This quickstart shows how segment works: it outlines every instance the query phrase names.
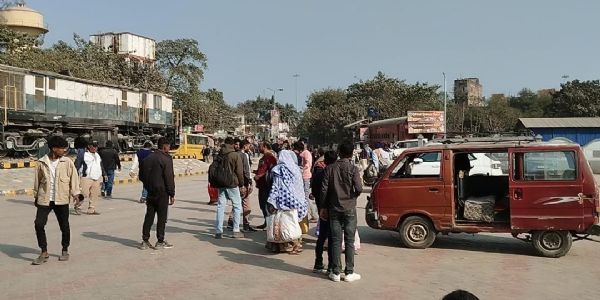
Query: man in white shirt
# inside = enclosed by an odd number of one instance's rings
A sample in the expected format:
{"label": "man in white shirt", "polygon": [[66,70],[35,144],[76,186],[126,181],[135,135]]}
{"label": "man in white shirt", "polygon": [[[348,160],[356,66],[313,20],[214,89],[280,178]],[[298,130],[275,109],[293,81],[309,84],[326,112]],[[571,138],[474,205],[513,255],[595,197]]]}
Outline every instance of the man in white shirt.
{"label": "man in white shirt", "polygon": [[[88,145],[87,150],[83,156],[83,160],[80,166],[78,170],[80,176],[81,192],[85,198],[89,198],[89,206],[87,212],[88,215],[97,215],[101,214],[95,209],[99,198],[102,180],[106,180],[106,173],[102,164],[100,156],[97,152],[98,148],[98,143],[94,141]],[[74,207],[78,213],[81,205],[79,201]],[[75,166],[79,166],[77,162]]]}

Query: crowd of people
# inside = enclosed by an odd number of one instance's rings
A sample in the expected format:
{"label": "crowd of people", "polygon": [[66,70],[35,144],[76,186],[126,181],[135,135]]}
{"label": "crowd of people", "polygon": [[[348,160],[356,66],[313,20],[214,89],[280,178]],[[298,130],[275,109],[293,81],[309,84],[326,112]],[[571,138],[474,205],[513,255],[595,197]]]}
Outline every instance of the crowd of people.
{"label": "crowd of people", "polygon": [[[233,206],[228,225],[232,230],[231,238],[243,238],[243,232],[255,232],[259,229],[268,230],[266,248],[272,251],[297,255],[302,252],[302,236],[308,229],[300,228],[302,223],[308,224],[312,220],[318,222],[313,272],[328,275],[330,280],[352,282],[362,279],[355,271],[354,256],[358,247],[355,242],[358,236],[356,206],[357,198],[362,192],[361,169],[353,161],[355,153],[354,145],[348,142],[341,144],[336,151],[318,149],[315,156],[303,141],[298,141],[290,146],[262,143],[257,147],[262,155],[252,177],[250,145],[248,141],[226,138],[222,143],[209,170],[209,180],[217,191],[217,208],[215,226],[215,239],[222,239],[226,202],[231,201]],[[67,140],[59,136],[53,136],[48,141],[49,153],[40,159],[35,171],[34,197],[36,209],[35,230],[41,253],[31,264],[38,265],[46,263],[49,258],[45,229],[49,213],[53,211],[57,218],[62,235],[62,251],[58,261],[69,261],[70,232],[69,221],[69,204],[73,200],[77,211],[85,197],[89,199],[88,215],[97,215],[95,194],[99,191],[106,197],[112,196],[111,174],[121,167],[118,156],[109,142],[99,155],[97,142],[90,143],[84,151],[79,152],[75,163],[65,156],[68,148]],[[140,202],[146,203],[146,212],[142,227],[142,241],[139,249],[166,249],[174,247],[164,239],[169,206],[175,204],[175,186],[172,157],[169,153],[171,144],[164,138],[159,138],[156,151],[151,150],[152,144],[147,143],[136,155],[131,171],[131,175],[139,168],[139,178],[144,185]],[[247,218],[250,213],[249,197],[254,183],[258,190],[258,204],[265,220],[263,224],[255,228],[251,227]],[[273,225],[276,215],[291,217],[295,224],[286,223],[286,233],[280,232],[279,238],[268,237],[284,230]],[[473,294],[460,290],[445,295],[444,299],[478,299]],[[156,216],[158,218],[156,230],[157,243],[150,244],[150,232]],[[364,144],[363,149],[367,160],[373,161],[369,147]],[[341,261],[342,252],[345,256],[344,265]],[[323,259],[327,251],[327,265]]]}
{"label": "crowd of people", "polygon": [[[122,168],[117,150],[113,146],[112,142],[108,141],[103,149],[99,149],[98,143],[94,141],[80,145],[77,150],[75,162],[66,156],[69,146],[68,142],[61,136],[51,136],[48,141],[49,153],[40,158],[35,170],[33,195],[36,212],[34,224],[36,235],[41,252],[39,256],[33,260],[32,264],[39,265],[47,262],[49,257],[45,229],[49,213],[53,211],[57,218],[62,235],[60,261],[67,261],[69,257],[68,249],[70,245],[69,204],[73,201],[75,214],[81,215],[84,199],[88,200],[87,215],[100,215],[98,207],[100,195],[107,199],[112,198],[113,185],[116,170]],[[172,159],[169,153],[170,145],[165,138],[159,138],[158,143],[158,151],[152,152],[149,148],[153,146],[146,143],[148,153],[143,154],[143,149],[136,154],[135,169],[139,166],[140,172],[139,176],[144,185],[141,201],[147,203],[147,211],[143,227],[143,240],[142,247],[150,246],[148,241],[155,214],[158,215],[157,235],[158,241],[152,248],[168,248],[173,246],[164,240],[164,232],[167,215],[167,210],[165,204],[174,204],[174,179]],[[143,158],[144,164],[139,163]]]}
{"label": "crowd of people", "polygon": [[[229,223],[232,233],[231,238],[242,238],[246,232],[254,232],[258,229],[267,231],[267,239],[266,248],[273,252],[294,255],[302,254],[302,235],[308,232],[310,224],[316,224],[318,235],[313,272],[327,274],[331,280],[336,281],[343,279],[349,282],[358,280],[362,277],[354,271],[354,254],[359,246],[358,241],[356,210],[356,200],[362,191],[361,169],[353,163],[354,145],[349,142],[340,145],[337,152],[332,150],[312,149],[302,140],[291,144],[285,141],[278,143],[263,142],[257,147],[262,155],[251,179],[248,175],[252,155],[249,141],[227,138],[217,143],[221,145],[219,152],[214,153],[214,160],[209,171],[209,194],[213,195],[209,204],[217,204],[217,214],[215,224],[215,239],[223,239],[224,213],[227,201],[231,201],[233,218]],[[249,212],[248,196],[254,183],[258,190],[258,203],[264,218],[263,224],[254,228],[244,219],[243,229],[240,229],[240,215],[244,218]],[[272,224],[286,216],[298,224],[282,223]],[[323,252],[327,247],[328,263],[324,265]],[[341,257],[342,251],[345,255],[345,266],[342,270]],[[286,238],[268,238],[279,235]]]}

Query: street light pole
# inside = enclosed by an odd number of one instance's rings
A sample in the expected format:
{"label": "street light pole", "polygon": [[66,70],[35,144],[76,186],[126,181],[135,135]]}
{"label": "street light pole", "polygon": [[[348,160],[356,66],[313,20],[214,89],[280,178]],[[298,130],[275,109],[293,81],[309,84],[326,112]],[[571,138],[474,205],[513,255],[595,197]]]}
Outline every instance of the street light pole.
{"label": "street light pole", "polygon": [[[281,92],[285,89],[281,88],[274,89],[270,88],[266,88],[271,91],[272,91],[273,95],[272,93],[273,105],[273,109],[271,113],[271,121],[273,121],[273,113],[275,112],[276,108],[276,101],[275,94],[277,91]],[[272,130],[271,134],[273,138],[276,138],[274,130]]]}
{"label": "street light pole", "polygon": [[301,76],[298,74],[294,74],[293,76],[295,79],[295,100],[296,108],[299,112],[300,109],[298,105],[298,78]]}
{"label": "street light pole", "polygon": [[443,72],[444,88],[444,138],[447,138],[447,99],[446,82],[446,76],[445,72]]}

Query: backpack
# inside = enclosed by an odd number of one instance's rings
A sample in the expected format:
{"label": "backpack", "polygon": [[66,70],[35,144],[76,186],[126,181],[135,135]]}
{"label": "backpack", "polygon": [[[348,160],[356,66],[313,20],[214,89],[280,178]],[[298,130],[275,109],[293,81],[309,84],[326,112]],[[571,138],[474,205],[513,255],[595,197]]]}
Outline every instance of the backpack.
{"label": "backpack", "polygon": [[214,160],[209,167],[208,174],[209,183],[214,187],[219,188],[230,188],[235,187],[234,180],[234,174],[227,160],[227,156],[231,153],[237,153],[235,152],[231,152],[227,154],[220,154],[216,156]]}
{"label": "backpack", "polygon": [[79,173],[79,169],[82,169],[82,173],[78,175],[85,177],[87,174],[87,164],[86,164],[84,159],[86,150],[82,148],[77,150],[77,156],[74,164],[76,168],[76,169]]}

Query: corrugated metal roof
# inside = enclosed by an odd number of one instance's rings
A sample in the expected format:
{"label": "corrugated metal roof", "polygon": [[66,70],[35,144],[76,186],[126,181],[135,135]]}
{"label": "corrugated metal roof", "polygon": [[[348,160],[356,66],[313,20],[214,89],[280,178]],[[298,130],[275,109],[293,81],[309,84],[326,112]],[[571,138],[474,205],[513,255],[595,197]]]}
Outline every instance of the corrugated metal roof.
{"label": "corrugated metal roof", "polygon": [[408,117],[401,117],[397,118],[385,119],[383,120],[375,121],[369,124],[370,127],[377,126],[381,126],[397,124],[405,123],[408,119]]}
{"label": "corrugated metal roof", "polygon": [[526,128],[600,128],[600,118],[520,118],[519,120],[522,125]]}
{"label": "corrugated metal roof", "polygon": [[345,125],[344,128],[349,128],[354,127],[358,125],[362,125],[367,123],[368,119],[361,119],[361,120]]}

